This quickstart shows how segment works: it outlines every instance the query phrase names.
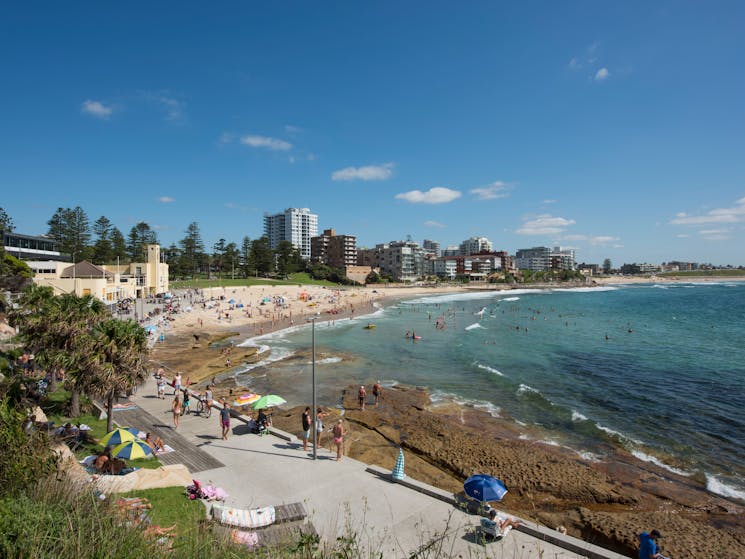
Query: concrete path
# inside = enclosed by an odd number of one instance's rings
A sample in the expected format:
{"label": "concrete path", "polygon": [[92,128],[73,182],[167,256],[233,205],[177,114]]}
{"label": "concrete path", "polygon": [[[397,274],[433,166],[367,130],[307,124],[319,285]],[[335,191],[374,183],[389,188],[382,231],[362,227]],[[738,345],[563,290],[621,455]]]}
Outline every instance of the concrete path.
{"label": "concrete path", "polygon": [[[584,557],[620,558],[621,556],[528,523],[525,527],[538,537],[515,529],[502,541],[481,545],[473,533],[480,518],[460,511],[453,505],[370,472],[366,464],[347,458],[337,463],[329,450],[321,449],[315,462],[294,437],[287,441],[277,437],[248,434],[245,425],[234,418],[231,423],[232,432],[227,441],[220,440],[219,413],[213,413],[210,419],[196,416],[183,416],[178,432],[187,441],[210,454],[225,466],[199,472],[195,477],[201,481],[223,487],[230,495],[227,505],[244,508],[303,502],[316,529],[323,540],[330,542],[350,531],[356,533],[358,542],[365,550],[381,552],[385,558],[411,557],[424,546],[431,544],[419,557],[478,557],[564,559]],[[170,399],[162,400],[150,397],[156,393],[155,383],[151,377],[131,399],[161,425],[170,425]],[[566,542],[570,545],[560,547],[545,540],[558,537],[559,543]],[[168,443],[168,430],[164,429],[164,442]],[[540,536],[545,531],[549,538]]]}

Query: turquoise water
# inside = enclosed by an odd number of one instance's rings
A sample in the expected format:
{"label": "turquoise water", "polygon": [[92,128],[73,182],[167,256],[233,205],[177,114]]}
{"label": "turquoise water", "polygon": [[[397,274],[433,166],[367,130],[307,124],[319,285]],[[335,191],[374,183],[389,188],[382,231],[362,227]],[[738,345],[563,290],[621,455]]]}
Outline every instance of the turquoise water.
{"label": "turquoise water", "polygon": [[[316,372],[319,402],[329,406],[338,403],[340,388],[356,382],[428,386],[435,400],[452,399],[540,430],[542,441],[571,447],[588,459],[599,459],[621,445],[642,460],[650,461],[683,475],[698,475],[714,493],[745,500],[745,282],[664,285],[638,285],[591,289],[473,293],[421,298],[384,309],[371,317],[316,326]],[[271,346],[271,358],[239,376],[239,381],[261,392],[281,393],[292,406],[309,401],[311,369],[311,332],[309,326],[247,342]],[[409,329],[422,338],[416,342],[403,337]],[[374,331],[361,328],[369,321],[376,324]],[[445,325],[444,329],[434,327],[439,318]]]}

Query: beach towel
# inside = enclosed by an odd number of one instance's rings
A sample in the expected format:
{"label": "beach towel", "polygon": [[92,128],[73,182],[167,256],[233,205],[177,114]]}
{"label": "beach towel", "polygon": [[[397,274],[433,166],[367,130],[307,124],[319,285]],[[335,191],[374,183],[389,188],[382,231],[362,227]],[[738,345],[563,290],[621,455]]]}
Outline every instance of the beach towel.
{"label": "beach towel", "polygon": [[240,509],[217,505],[213,505],[212,510],[212,518],[225,525],[233,526],[241,528],[256,528],[270,525],[275,522],[275,510],[273,506],[253,509]]}

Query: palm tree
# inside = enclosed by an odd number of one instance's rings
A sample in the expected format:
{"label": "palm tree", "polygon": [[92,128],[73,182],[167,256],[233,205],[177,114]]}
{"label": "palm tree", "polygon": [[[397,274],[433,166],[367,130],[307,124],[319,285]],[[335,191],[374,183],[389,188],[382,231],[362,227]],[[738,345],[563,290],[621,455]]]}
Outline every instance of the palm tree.
{"label": "palm tree", "polygon": [[[90,383],[90,374],[89,357],[91,349],[90,329],[107,317],[106,307],[102,302],[89,295],[79,297],[73,294],[54,296],[51,288],[32,285],[21,298],[19,308],[11,313],[11,324],[18,326],[21,339],[27,349],[34,352],[40,365],[55,373],[61,369],[66,369],[71,387],[70,415],[76,418],[80,413],[79,395]],[[56,377],[54,373],[51,377],[54,383]],[[55,390],[54,384],[50,390]]]}
{"label": "palm tree", "polygon": [[107,414],[107,431],[113,430],[113,407],[115,396],[120,392],[130,390],[142,382],[147,374],[144,365],[147,354],[147,338],[145,330],[132,320],[123,321],[112,318],[99,323],[93,329],[92,335],[93,345],[92,351],[89,355],[92,361],[92,367],[95,371],[90,387],[93,392],[106,398]]}

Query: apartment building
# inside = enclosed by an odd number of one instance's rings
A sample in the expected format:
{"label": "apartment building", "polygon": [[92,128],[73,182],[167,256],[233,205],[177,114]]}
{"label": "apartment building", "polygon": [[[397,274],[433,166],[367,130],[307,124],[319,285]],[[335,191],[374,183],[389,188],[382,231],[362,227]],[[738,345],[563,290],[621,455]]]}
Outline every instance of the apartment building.
{"label": "apartment building", "polygon": [[424,273],[424,250],[414,241],[393,241],[389,243],[375,245],[375,248],[358,250],[358,264],[362,266],[369,266],[373,268],[379,268],[382,275],[389,275],[397,281],[417,281]]}
{"label": "apartment building", "polygon": [[311,257],[311,238],[318,236],[318,216],[311,213],[309,208],[287,208],[284,212],[273,214],[265,213],[263,218],[264,222],[264,234],[269,240],[270,248],[275,250],[281,241],[288,241],[299,250],[302,257],[308,261]]}
{"label": "apartment building", "polygon": [[311,260],[315,262],[319,262],[334,268],[343,269],[357,265],[357,256],[356,237],[349,235],[337,235],[334,229],[325,229],[321,235],[311,238]]}

